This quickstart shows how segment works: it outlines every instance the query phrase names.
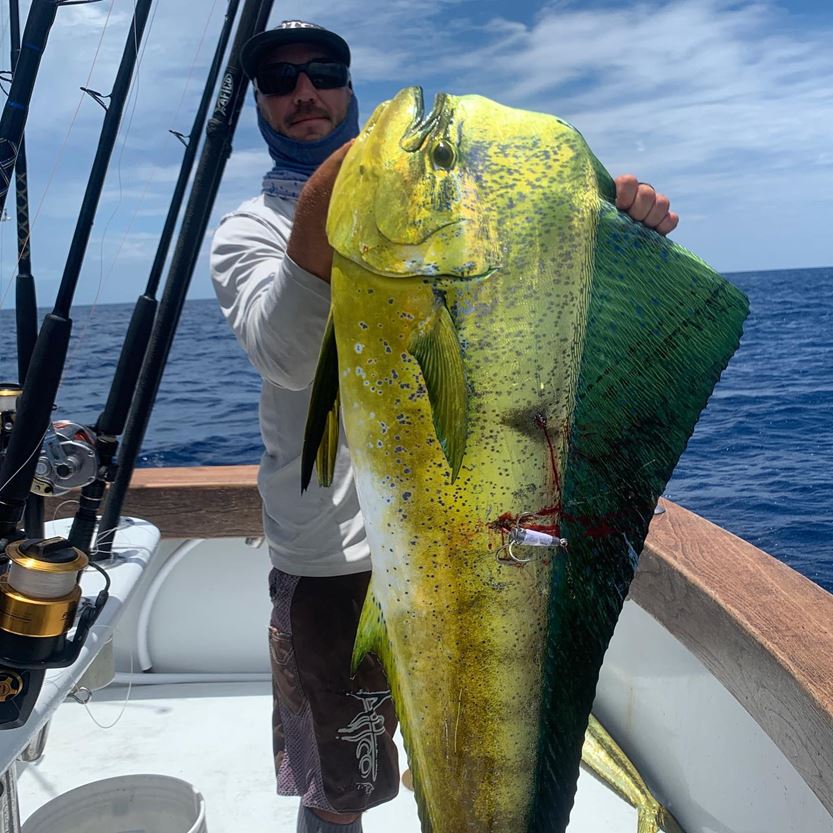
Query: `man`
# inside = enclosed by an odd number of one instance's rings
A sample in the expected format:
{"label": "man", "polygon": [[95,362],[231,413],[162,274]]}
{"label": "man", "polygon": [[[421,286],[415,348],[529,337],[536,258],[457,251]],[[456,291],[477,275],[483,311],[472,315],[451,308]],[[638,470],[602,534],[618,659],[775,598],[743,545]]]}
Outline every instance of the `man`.
{"label": "man", "polygon": [[[265,449],[258,478],[264,509],[264,527],[273,566],[269,581],[273,607],[270,634],[274,696],[274,748],[279,794],[301,796],[298,833],[360,833],[362,811],[395,797],[399,781],[396,749],[391,738],[397,725],[384,676],[375,658],[367,657],[353,681],[348,674],[353,641],[371,566],[347,448],[341,436],[332,489],[322,490],[314,484],[300,497],[300,457],[310,390],[329,307],[329,278],[333,254],[324,232],[330,195],[349,142],[358,134],[358,110],[350,79],[350,49],[342,37],[302,20],[286,22],[253,38],[243,47],[242,64],[255,86],[259,126],[275,165],[264,179],[262,193],[223,219],[215,235],[211,261],[215,290],[226,318],[263,379],[259,417]],[[678,224],[666,198],[630,175],[617,179],[617,205],[663,235]]]}

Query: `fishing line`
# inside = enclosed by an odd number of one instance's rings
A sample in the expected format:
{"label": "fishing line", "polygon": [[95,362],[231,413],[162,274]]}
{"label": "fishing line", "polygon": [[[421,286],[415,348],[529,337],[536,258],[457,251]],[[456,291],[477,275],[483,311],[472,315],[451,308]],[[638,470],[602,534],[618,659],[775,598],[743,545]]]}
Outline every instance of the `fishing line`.
{"label": "fishing line", "polygon": [[76,574],[72,572],[52,573],[36,571],[12,562],[6,574],[10,583],[16,592],[28,597],[52,600],[68,595],[74,588],[76,583]]}
{"label": "fishing line", "polygon": [[[213,0],[212,5],[203,28],[199,42],[191,60],[184,88],[170,123],[176,124],[179,118],[180,112],[190,85],[191,79],[206,37],[218,0]],[[118,248],[112,260],[107,273],[108,280],[117,262],[125,241],[132,228],[139,211],[146,199],[149,188],[154,182],[159,172],[155,170],[150,176],[145,179],[143,191],[131,217]],[[121,155],[119,161],[119,177],[121,174]]]}
{"label": "fishing line", "polygon": [[[26,240],[27,245],[35,228],[44,202],[56,173],[62,161],[67,144],[81,107],[85,99],[86,95],[83,91],[71,120],[65,136],[54,162],[47,180],[46,185],[36,209],[34,215],[30,221],[30,233]],[[91,66],[84,86],[88,86],[94,70],[110,20],[115,0],[111,0],[100,37],[96,48]],[[0,311],[4,308],[6,294],[11,281],[0,297]],[[15,272],[20,262],[18,257]]]}
{"label": "fishing line", "polygon": [[[144,181],[144,187],[132,213],[116,250],[105,273],[104,268],[104,250],[107,231],[123,200],[122,181],[122,163],[127,141],[127,136],[131,129],[138,102],[138,73],[141,66],[141,61],[137,69],[136,84],[136,95],[127,128],[123,140],[117,165],[119,188],[119,201],[108,219],[101,238],[100,255],[100,274],[98,286],[87,321],[91,321],[105,282],[109,283],[127,239],[132,229],[140,211],[146,200],[148,192],[158,176],[158,170],[154,170]],[[189,87],[201,51],[217,5],[218,0],[213,0],[210,10],[188,70],[185,85],[171,122],[176,124]],[[152,28],[158,6],[155,6],[148,29],[148,35]],[[143,58],[150,37],[146,37],[142,51]],[[73,349],[73,353],[80,348],[80,338],[78,343]],[[86,323],[81,337],[86,334],[87,326]],[[135,91],[131,86],[131,95]],[[70,355],[68,362],[74,357]]]}
{"label": "fishing line", "polygon": [[[127,140],[131,130],[139,98],[140,74],[159,4],[154,4],[141,47],[137,41],[135,27],[133,27],[134,49],[137,55],[136,66],[128,90],[128,102],[133,98],[131,110],[122,134],[121,146],[116,166],[119,197],[103,228],[100,240],[99,269],[99,279],[97,289],[77,341],[68,354],[67,359],[68,367],[81,347],[97,308],[97,305],[105,279],[104,262],[104,251],[109,228],[123,201],[122,162]],[[126,235],[126,231],[117,250],[117,255],[121,251]],[[108,281],[114,267],[114,261],[106,274]],[[133,1],[134,11],[133,20],[135,20],[136,0]]]}
{"label": "fishing line", "polygon": [[211,8],[201,35],[200,40],[190,66],[183,91],[179,101],[172,121],[175,123],[178,119],[183,104],[191,82],[194,69],[196,65],[197,59],[203,47],[211,19],[214,15],[218,0],[213,0]]}
{"label": "fishing line", "polygon": [[87,691],[88,696],[83,700],[79,699],[73,695],[73,699],[82,704],[86,710],[93,723],[100,728],[106,730],[113,728],[121,719],[125,712],[131,696],[133,684],[132,678],[134,671],[134,653],[131,649],[130,654],[130,677],[125,697],[120,710],[113,722],[109,724],[101,724],[92,713],[89,707],[89,703],[93,700],[94,692],[87,689],[78,689]]}
{"label": "fishing line", "polygon": [[44,432],[40,439],[36,444],[33,450],[14,473],[9,477],[7,481],[0,486],[0,490],[5,490],[6,488],[26,466],[35,454],[39,452],[42,446],[44,440],[51,426],[51,423]]}
{"label": "fishing line", "polygon": [[92,556],[98,555],[105,551],[101,549],[101,543],[106,543],[106,557],[110,557],[110,548],[118,532],[128,529],[132,526],[132,521],[128,518],[121,517],[116,527],[108,530],[96,536],[95,544],[90,554]]}
{"label": "fishing line", "polygon": [[69,498],[58,503],[53,513],[52,521],[54,522],[58,520],[58,515],[61,510],[65,505],[70,504],[79,504],[79,499]]}

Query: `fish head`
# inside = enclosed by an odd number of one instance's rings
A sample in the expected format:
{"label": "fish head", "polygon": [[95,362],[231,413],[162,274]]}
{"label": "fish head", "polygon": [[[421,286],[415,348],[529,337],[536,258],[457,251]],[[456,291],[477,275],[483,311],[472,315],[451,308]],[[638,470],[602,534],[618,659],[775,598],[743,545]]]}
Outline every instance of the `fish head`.
{"label": "fish head", "polygon": [[378,106],[345,159],[334,190],[327,227],[330,243],[338,254],[372,272],[391,277],[468,280],[485,277],[506,266],[513,252],[538,252],[542,247],[530,239],[530,228],[556,226],[562,213],[569,223],[599,204],[591,154],[580,134],[566,122],[552,116],[502,106],[481,96],[438,94],[430,111],[425,109],[421,87],[410,87]]}
{"label": "fish head", "polygon": [[468,138],[463,121],[457,117],[458,97],[439,93],[430,112],[425,112],[421,87],[410,87],[399,92],[393,99],[378,106],[345,159],[334,190],[327,227],[330,243],[338,254],[375,273],[392,277],[429,277],[475,278],[487,275],[500,264],[496,215],[488,209],[479,185],[477,160],[468,155]]}

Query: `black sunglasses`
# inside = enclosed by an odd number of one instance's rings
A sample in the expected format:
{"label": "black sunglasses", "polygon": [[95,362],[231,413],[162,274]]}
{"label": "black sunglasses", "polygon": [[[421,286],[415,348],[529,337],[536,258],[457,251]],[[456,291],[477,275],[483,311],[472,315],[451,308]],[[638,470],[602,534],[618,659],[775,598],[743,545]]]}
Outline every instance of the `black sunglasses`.
{"label": "black sunglasses", "polygon": [[350,79],[348,67],[344,63],[316,60],[301,64],[282,62],[265,65],[258,69],[256,80],[258,91],[266,95],[287,95],[294,90],[300,73],[305,73],[316,89],[333,89],[346,86]]}

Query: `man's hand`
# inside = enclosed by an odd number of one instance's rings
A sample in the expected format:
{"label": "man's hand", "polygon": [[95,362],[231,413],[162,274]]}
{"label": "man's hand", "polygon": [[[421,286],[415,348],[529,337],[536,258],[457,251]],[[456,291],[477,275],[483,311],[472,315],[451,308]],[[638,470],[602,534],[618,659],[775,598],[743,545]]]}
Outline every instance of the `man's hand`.
{"label": "man's hand", "polygon": [[352,139],[328,157],[311,176],[301,191],[287,248],[287,255],[300,267],[329,283],[332,264],[333,251],[326,237],[326,223],[330,200],[335,181],[347,152],[352,144]]}
{"label": "man's hand", "polygon": [[670,201],[666,196],[657,193],[651,185],[639,182],[635,176],[627,174],[616,178],[616,207],[627,212],[632,218],[663,235],[670,233],[677,225],[680,217],[675,213],[669,211]]}

